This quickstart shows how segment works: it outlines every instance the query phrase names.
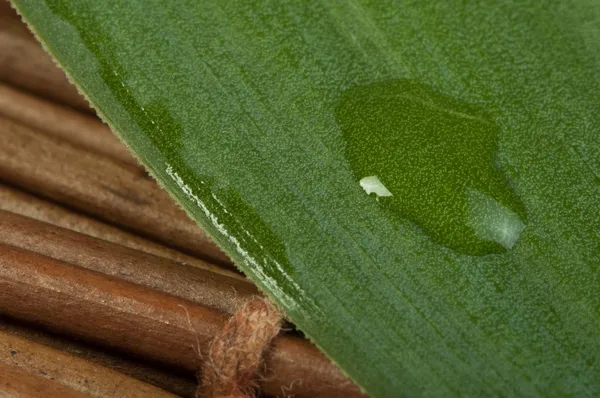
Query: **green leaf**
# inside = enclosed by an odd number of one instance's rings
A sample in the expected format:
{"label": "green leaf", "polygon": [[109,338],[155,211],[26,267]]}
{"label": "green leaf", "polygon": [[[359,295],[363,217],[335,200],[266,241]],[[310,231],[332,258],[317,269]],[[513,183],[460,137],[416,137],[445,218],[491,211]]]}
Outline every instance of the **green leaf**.
{"label": "green leaf", "polygon": [[591,0],[573,2],[345,1],[93,1],[17,0],[16,5],[50,51],[101,114],[163,185],[233,258],[241,269],[272,297],[312,340],[374,397],[429,396],[599,396],[600,383],[600,4]]}

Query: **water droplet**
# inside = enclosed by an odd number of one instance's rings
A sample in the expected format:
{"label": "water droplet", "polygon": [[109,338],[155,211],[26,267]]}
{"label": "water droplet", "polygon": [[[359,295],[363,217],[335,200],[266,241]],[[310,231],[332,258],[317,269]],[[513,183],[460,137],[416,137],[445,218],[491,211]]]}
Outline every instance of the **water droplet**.
{"label": "water droplet", "polygon": [[375,193],[378,197],[383,196],[393,196],[391,192],[381,182],[377,176],[369,176],[362,178],[359,182],[360,186],[364,189],[367,194]]}
{"label": "water droplet", "polygon": [[345,154],[357,181],[366,194],[373,196],[377,204],[392,216],[412,221],[436,242],[459,252],[474,255],[482,255],[502,252],[515,246],[525,226],[525,211],[523,203],[511,188],[509,182],[496,162],[499,129],[486,113],[475,107],[436,92],[428,86],[407,80],[386,82],[353,87],[343,92],[335,114],[345,140]]}

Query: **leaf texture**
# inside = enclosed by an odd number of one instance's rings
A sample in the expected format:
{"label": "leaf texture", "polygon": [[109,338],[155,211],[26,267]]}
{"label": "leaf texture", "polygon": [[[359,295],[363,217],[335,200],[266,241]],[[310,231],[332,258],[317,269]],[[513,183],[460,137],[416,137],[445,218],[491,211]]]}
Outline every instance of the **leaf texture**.
{"label": "leaf texture", "polygon": [[[175,1],[101,1],[19,0],[13,2],[49,50],[106,121],[171,194],[315,343],[374,397],[421,396],[596,396],[600,395],[600,4],[596,1],[461,2],[457,1]],[[347,143],[335,111],[344,95],[357,87],[402,80],[412,81],[482,112],[497,126],[496,165],[523,206],[524,229],[514,247],[482,256],[459,252],[441,244],[409,217],[393,217],[381,207],[384,199],[366,195],[347,158]]]}

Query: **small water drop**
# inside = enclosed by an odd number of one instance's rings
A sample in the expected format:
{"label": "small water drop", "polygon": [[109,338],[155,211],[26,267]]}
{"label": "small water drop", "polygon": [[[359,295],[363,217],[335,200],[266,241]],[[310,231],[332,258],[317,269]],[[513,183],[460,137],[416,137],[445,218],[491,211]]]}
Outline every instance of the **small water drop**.
{"label": "small water drop", "polygon": [[497,253],[510,249],[516,244],[525,226],[525,211],[522,201],[511,189],[508,181],[496,162],[499,129],[491,119],[480,109],[436,92],[426,85],[406,80],[393,81],[353,87],[344,92],[334,113],[345,140],[345,154],[356,179],[366,194],[375,194],[376,203],[393,216],[410,220],[416,224],[436,242],[459,252],[474,255]]}
{"label": "small water drop", "polygon": [[364,190],[368,194],[375,193],[379,197],[386,197],[393,196],[391,192],[381,182],[377,176],[370,176],[362,178],[359,182],[359,184]]}

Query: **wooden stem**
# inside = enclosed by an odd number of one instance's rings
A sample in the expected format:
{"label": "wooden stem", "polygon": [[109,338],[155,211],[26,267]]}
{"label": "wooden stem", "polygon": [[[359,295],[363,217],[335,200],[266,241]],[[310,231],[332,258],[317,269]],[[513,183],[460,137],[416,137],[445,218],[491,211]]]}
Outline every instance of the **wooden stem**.
{"label": "wooden stem", "polygon": [[[15,318],[38,323],[53,329],[65,331],[81,338],[195,372],[201,367],[202,353],[206,351],[208,344],[224,325],[226,317],[220,312],[171,295],[159,292],[70,264],[6,245],[0,245],[0,311]],[[360,394],[352,382],[343,377],[337,368],[312,345],[303,339],[281,336],[274,340],[271,353],[266,358],[266,377],[259,383],[262,390],[269,394],[278,395],[284,391],[297,397],[352,397]]]}
{"label": "wooden stem", "polygon": [[[0,332],[16,336],[59,351],[113,370],[155,386],[178,396],[186,398],[195,398],[195,392],[197,385],[195,378],[180,372],[174,372],[152,363],[135,358],[124,356],[101,347],[67,338],[58,334],[35,328],[28,324],[6,317],[0,316]],[[88,379],[93,379],[95,375],[89,375]],[[35,395],[36,398],[44,395]]]}
{"label": "wooden stem", "polygon": [[120,142],[112,133],[109,128],[95,117],[91,115],[78,112],[69,107],[48,101],[12,87],[0,82],[0,116],[4,116],[18,122],[60,138],[84,149],[101,154],[140,169],[139,164],[131,155],[125,145]]}
{"label": "wooden stem", "polygon": [[[94,363],[79,358],[6,332],[0,331],[0,375],[7,371],[17,377],[18,383],[27,383],[28,387],[44,388],[37,397],[54,397],[58,398],[62,396],[115,398],[119,397],[144,398],[148,397],[165,398],[174,398],[176,396],[156,387]],[[26,376],[42,375],[43,380],[36,380]],[[54,386],[48,385],[47,381],[53,381]]]}
{"label": "wooden stem", "polygon": [[0,209],[25,216],[36,220],[80,233],[153,255],[169,259],[178,263],[189,265],[237,279],[246,280],[242,275],[224,268],[183,253],[156,242],[147,239],[82,214],[74,212],[56,203],[42,199],[6,185],[0,183]]}
{"label": "wooden stem", "polygon": [[36,375],[16,366],[9,366],[0,362],[0,389],[2,397],[19,398],[36,398],[40,397],[53,398],[91,398],[91,395],[77,391],[46,378]]}
{"label": "wooden stem", "polygon": [[54,62],[15,14],[14,10],[3,6],[0,10],[0,81],[4,81],[32,92],[44,97],[49,98],[88,112],[93,112],[84,98],[79,94],[77,90],[67,79],[64,73]]}
{"label": "wooden stem", "polygon": [[121,279],[189,300],[224,312],[233,313],[241,303],[254,295],[258,295],[257,289],[249,282],[238,277],[234,278],[202,269],[189,266],[102,240],[5,211],[0,210],[0,243],[17,247]]}
{"label": "wooden stem", "polygon": [[145,175],[106,157],[76,147],[66,142],[55,139],[4,117],[0,117],[0,178],[24,189],[46,196],[104,220],[130,229],[184,251],[220,264],[231,264],[227,257],[187,215],[175,205],[170,196]]}

